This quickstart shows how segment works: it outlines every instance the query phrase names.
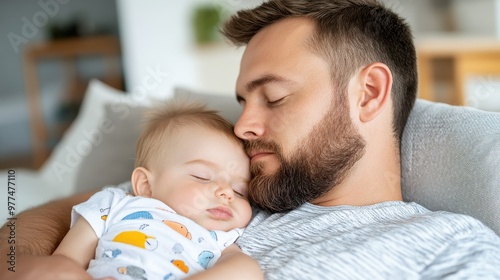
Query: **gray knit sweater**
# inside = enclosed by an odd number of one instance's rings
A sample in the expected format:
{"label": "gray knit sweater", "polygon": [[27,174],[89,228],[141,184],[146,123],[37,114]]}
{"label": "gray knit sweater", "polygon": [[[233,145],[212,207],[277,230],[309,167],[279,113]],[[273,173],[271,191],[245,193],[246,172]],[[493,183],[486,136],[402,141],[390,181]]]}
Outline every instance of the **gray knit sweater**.
{"label": "gray knit sweater", "polygon": [[287,213],[270,215],[263,212],[257,213],[243,235],[237,242],[244,252],[258,260],[265,273],[266,279],[463,279],[500,279],[500,237],[480,222],[472,217],[445,212],[432,212],[415,203],[395,202],[386,202],[374,205],[358,207],[352,206],[320,207],[307,203],[297,209]]}

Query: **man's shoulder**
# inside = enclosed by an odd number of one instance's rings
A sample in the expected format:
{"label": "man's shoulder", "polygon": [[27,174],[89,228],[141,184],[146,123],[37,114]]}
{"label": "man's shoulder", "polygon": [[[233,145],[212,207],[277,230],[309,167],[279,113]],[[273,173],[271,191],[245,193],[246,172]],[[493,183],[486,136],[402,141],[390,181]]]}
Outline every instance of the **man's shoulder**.
{"label": "man's shoulder", "polygon": [[443,211],[432,211],[414,202],[388,202],[364,207],[349,207],[351,206],[323,208],[308,204],[287,213],[270,214],[263,211],[256,211],[254,216],[253,225],[275,225],[288,224],[293,221],[300,223],[319,225],[332,222],[338,224],[337,229],[355,224],[362,224],[365,228],[370,227],[384,232],[389,229],[394,233],[399,231],[408,232],[425,232],[431,239],[433,235],[451,237],[457,234],[465,235],[470,234],[476,234],[479,232],[496,235],[493,231],[486,226],[480,221],[470,216]]}
{"label": "man's shoulder", "polygon": [[435,234],[457,240],[467,239],[472,236],[474,240],[478,240],[484,238],[498,241],[500,246],[500,237],[491,229],[478,219],[467,215],[443,211],[430,211],[425,217],[422,223],[429,232],[435,232]]}
{"label": "man's shoulder", "polygon": [[[500,238],[479,221],[469,216],[440,211],[431,211],[415,203],[397,202],[388,202],[374,205],[358,207],[354,206],[322,207],[311,205],[305,205],[287,213],[269,214],[258,212],[254,223],[249,226],[238,242],[243,251],[258,259],[261,265],[269,270],[275,271],[280,277],[290,273],[283,268],[292,266],[301,273],[320,263],[329,263],[317,275],[338,275],[345,272],[346,278],[352,278],[359,273],[377,275],[381,278],[393,278],[397,275],[405,275],[411,278],[425,270],[428,265],[435,263],[449,263],[448,267],[458,267],[460,259],[467,259],[469,264],[476,259],[479,264],[486,258],[480,256],[499,256]],[[283,252],[290,254],[288,258],[283,258]]]}

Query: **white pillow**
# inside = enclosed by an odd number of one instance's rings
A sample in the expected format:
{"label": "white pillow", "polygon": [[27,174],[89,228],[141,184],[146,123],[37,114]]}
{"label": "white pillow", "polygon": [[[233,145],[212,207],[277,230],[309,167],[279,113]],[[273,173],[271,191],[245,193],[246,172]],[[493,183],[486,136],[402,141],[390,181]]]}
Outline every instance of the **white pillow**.
{"label": "white pillow", "polygon": [[[104,135],[113,131],[114,125],[110,119],[105,116],[105,106],[108,105],[111,110],[124,116],[129,113],[129,109],[138,106],[139,103],[148,104],[148,101],[135,100],[130,96],[103,83],[97,80],[92,80],[89,85],[84,97],[80,111],[77,117],[55,148],[48,160],[43,165],[40,172],[40,177],[47,185],[57,198],[76,193],[82,192],[99,187],[89,185],[88,188],[83,188],[75,189],[76,177],[78,173],[83,159],[94,149],[101,144]],[[101,176],[106,176],[104,169]]]}

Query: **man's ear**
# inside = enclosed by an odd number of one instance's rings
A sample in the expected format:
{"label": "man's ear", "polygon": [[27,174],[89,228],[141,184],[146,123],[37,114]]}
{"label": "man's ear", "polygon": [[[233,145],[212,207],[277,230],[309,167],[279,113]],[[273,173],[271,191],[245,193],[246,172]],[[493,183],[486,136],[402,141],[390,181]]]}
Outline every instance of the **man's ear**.
{"label": "man's ear", "polygon": [[384,108],[388,103],[392,88],[392,75],[390,70],[385,64],[378,62],[369,65],[360,72],[361,90],[358,101],[360,122],[368,122],[374,119],[378,114],[382,112]]}
{"label": "man's ear", "polygon": [[146,168],[140,167],[136,167],[132,173],[131,180],[134,195],[146,197],[151,197],[152,195],[152,189],[151,184],[152,174]]}

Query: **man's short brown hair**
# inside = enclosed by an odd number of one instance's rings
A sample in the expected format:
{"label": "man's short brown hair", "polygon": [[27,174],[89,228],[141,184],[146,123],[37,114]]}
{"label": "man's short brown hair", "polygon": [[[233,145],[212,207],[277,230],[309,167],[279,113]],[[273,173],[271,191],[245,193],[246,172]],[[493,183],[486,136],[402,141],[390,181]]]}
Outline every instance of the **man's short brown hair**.
{"label": "man's short brown hair", "polygon": [[348,81],[357,70],[374,62],[381,62],[387,65],[393,74],[393,85],[392,89],[394,106],[393,117],[393,130],[397,139],[401,139],[403,130],[416,98],[417,80],[416,53],[410,28],[402,18],[375,0],[270,0],[253,9],[240,11],[229,19],[223,27],[222,33],[236,45],[245,45],[262,29],[278,21],[292,17],[304,17],[314,20],[316,33],[311,36],[310,44],[311,48],[324,58],[329,64],[333,83],[342,91],[346,90]]}

